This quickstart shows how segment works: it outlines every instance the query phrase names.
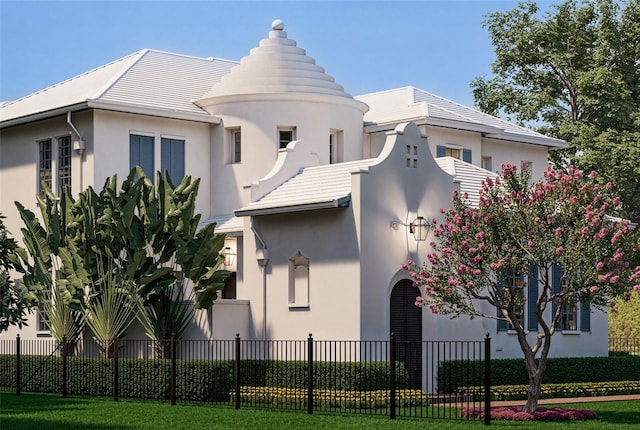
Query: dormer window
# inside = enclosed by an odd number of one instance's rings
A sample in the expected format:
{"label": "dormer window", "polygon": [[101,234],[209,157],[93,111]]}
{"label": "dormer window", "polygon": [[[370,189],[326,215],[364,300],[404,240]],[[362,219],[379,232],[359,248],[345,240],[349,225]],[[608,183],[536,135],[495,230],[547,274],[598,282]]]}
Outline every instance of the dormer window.
{"label": "dormer window", "polygon": [[289,142],[296,140],[296,127],[278,127],[278,131],[279,149],[285,149]]}

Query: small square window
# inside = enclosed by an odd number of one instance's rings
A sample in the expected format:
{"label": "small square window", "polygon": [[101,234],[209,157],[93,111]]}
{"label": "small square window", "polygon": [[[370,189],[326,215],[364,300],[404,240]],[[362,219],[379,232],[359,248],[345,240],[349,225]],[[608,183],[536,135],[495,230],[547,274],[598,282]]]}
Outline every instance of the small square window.
{"label": "small square window", "polygon": [[282,149],[286,148],[288,144],[296,139],[296,131],[295,127],[279,127],[278,130],[279,149]]}

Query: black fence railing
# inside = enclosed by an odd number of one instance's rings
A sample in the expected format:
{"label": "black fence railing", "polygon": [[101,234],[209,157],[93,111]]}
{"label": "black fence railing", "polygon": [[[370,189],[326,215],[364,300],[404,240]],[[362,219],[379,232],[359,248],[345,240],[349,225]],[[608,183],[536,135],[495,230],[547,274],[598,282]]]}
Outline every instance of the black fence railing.
{"label": "black fence railing", "polygon": [[[59,393],[64,397],[71,395],[109,397],[116,401],[121,398],[164,400],[174,404],[178,402],[214,403],[240,407],[306,410],[310,415],[315,411],[360,413],[377,415],[462,419],[464,409],[490,409],[490,337],[480,341],[401,341],[391,336],[389,340],[371,341],[316,340],[310,335],[306,340],[243,340],[238,336],[233,340],[168,340],[160,342],[130,339],[64,341],[44,340],[0,340],[0,390]],[[465,381],[484,379],[484,397],[479,398],[466,394]],[[457,363],[455,372],[447,371],[449,362]],[[485,423],[490,424],[490,414],[485,414]]]}
{"label": "black fence railing", "polygon": [[626,338],[614,337],[609,339],[609,352],[622,352],[634,355],[640,355],[640,338]]}

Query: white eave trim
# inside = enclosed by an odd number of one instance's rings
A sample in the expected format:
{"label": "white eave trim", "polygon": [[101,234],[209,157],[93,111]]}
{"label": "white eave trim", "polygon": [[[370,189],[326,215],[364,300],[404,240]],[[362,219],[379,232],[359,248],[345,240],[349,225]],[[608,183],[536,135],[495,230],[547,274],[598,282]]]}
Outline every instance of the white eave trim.
{"label": "white eave trim", "polygon": [[328,209],[348,207],[351,200],[351,195],[349,195],[329,201],[325,201],[299,204],[284,206],[278,206],[252,209],[250,206],[235,211],[235,215],[239,217],[248,216],[254,216],[280,214],[306,211],[322,209]]}
{"label": "white eave trim", "polygon": [[69,112],[74,112],[86,109],[88,105],[86,101],[53,109],[23,116],[13,118],[6,120],[0,120],[0,129],[22,124],[40,120],[58,116],[66,115]]}
{"label": "white eave trim", "polygon": [[214,124],[220,124],[221,119],[210,115],[204,112],[200,114],[193,113],[175,110],[155,108],[133,104],[110,102],[98,100],[88,100],[88,107],[95,109],[105,110],[145,115],[166,118]]}

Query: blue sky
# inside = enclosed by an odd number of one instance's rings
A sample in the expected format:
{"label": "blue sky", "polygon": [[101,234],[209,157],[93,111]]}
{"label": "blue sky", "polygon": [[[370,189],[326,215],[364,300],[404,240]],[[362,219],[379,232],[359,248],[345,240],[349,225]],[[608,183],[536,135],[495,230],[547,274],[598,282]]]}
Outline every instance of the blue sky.
{"label": "blue sky", "polygon": [[[400,1],[205,1],[18,1],[0,0],[0,101],[14,100],[144,48],[148,48],[196,56],[239,60],[268,35],[272,21],[278,17],[285,22],[285,31],[350,94],[356,95],[411,85],[467,105],[474,104],[469,84],[476,77],[490,74],[490,66],[494,59],[493,48],[482,22],[487,13],[515,9],[517,1],[480,0]],[[539,1],[540,6],[548,8],[553,2]]]}

